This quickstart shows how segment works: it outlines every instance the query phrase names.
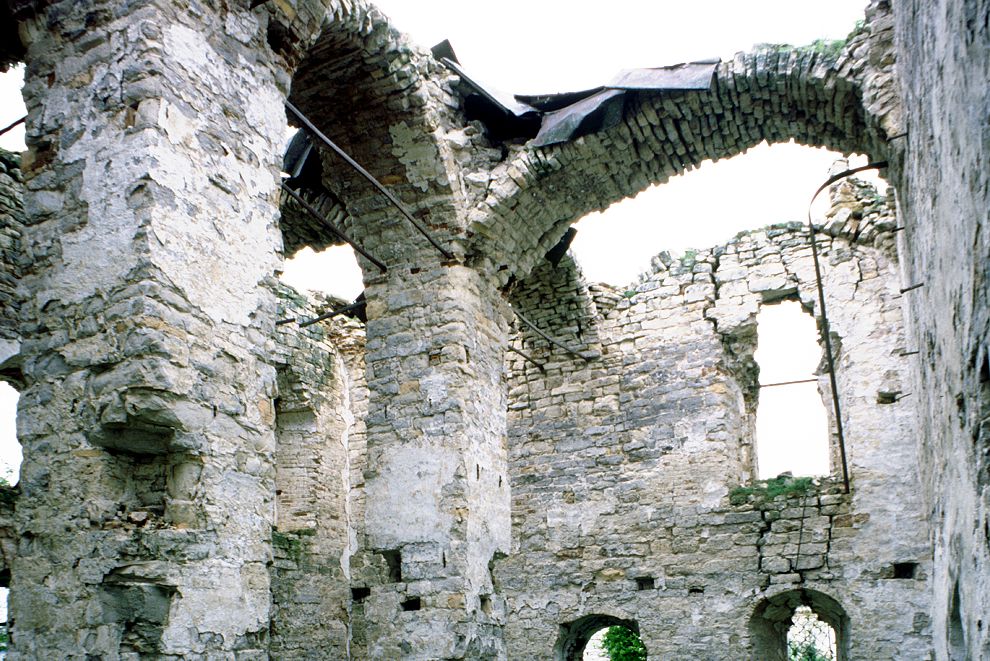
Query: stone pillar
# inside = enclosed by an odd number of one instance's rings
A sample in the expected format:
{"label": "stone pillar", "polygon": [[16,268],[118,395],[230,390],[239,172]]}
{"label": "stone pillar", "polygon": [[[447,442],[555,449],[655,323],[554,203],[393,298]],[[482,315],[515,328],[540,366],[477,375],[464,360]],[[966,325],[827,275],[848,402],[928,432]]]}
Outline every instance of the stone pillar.
{"label": "stone pillar", "polygon": [[489,565],[495,555],[508,552],[510,530],[505,421],[506,403],[503,356],[507,335],[508,308],[499,290],[477,270],[458,265],[395,269],[368,286],[368,384],[369,388],[366,544],[363,561],[353,563],[354,579],[372,587],[363,607],[367,622],[367,659],[505,659],[501,632],[505,607],[492,584]]}
{"label": "stone pillar", "polygon": [[67,1],[50,3],[40,16],[20,26],[27,50],[28,145],[24,160],[26,227],[24,245],[31,264],[21,284],[25,299],[22,328],[25,386],[17,415],[24,459],[17,519],[20,547],[12,569],[13,659],[208,656],[212,658],[268,658],[270,542],[273,510],[273,396],[275,373],[265,349],[276,311],[271,276],[278,265],[276,187],[284,123],[282,104],[287,74],[265,41],[267,15],[236,2],[229,11],[211,5],[164,0],[135,4]]}

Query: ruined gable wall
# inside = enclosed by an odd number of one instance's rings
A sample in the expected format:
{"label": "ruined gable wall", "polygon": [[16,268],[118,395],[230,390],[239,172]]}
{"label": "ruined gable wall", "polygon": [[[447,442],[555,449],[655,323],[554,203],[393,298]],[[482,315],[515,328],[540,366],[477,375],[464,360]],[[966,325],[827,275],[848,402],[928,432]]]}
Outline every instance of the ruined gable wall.
{"label": "ruined gable wall", "polygon": [[[506,636],[509,658],[548,658],[562,625],[595,613],[637,622],[651,655],[711,659],[758,654],[747,625],[760,600],[796,587],[813,588],[838,600],[850,618],[847,634],[853,658],[927,658],[929,550],[917,490],[910,404],[878,404],[878,391],[902,390],[903,343],[892,238],[893,219],[873,208],[855,243],[844,236],[850,213],[837,208],[828,235],[819,235],[832,328],[841,348],[837,360],[853,487],[852,496],[843,495],[835,476],[803,497],[731,505],[728,491],[753,479],[751,372],[743,356],[754,348],[754,317],[762,301],[793,293],[809,308],[816,308],[812,263],[806,233],[797,225],[743,235],[727,245],[680,260],[657,261],[658,271],[627,294],[585,287],[567,261],[555,270],[547,263],[513,294],[513,304],[548,331],[602,355],[595,361],[569,357],[524,330],[513,344],[543,363],[545,372],[510,353],[510,450],[513,497],[513,555],[496,563],[495,577],[508,602]],[[894,562],[918,562],[917,579],[892,579]],[[637,589],[636,578],[654,577],[655,589]]]}
{"label": "ruined gable wall", "polygon": [[909,310],[911,348],[919,351],[912,390],[917,393],[926,508],[934,524],[935,570],[933,612],[937,659],[990,657],[990,424],[990,245],[990,136],[987,121],[990,110],[990,4],[986,0],[928,2],[923,0],[906,0],[894,4],[898,66],[906,134],[890,144],[897,146],[895,175],[900,213],[906,227],[900,245],[904,265],[903,285],[925,284],[905,295]]}

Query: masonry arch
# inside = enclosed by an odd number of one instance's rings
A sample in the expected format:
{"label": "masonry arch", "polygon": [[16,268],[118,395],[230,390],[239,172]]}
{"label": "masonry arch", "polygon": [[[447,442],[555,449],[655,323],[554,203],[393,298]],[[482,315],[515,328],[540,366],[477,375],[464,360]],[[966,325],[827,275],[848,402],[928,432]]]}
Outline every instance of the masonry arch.
{"label": "masonry arch", "polygon": [[[290,99],[317,127],[391,191],[411,213],[427,224],[442,242],[440,227],[456,225],[455,186],[448,165],[453,147],[441,128],[441,124],[460,125],[461,121],[441,121],[457,107],[435,81],[446,75],[442,65],[427,53],[417,50],[377,8],[366,2],[341,3],[331,9],[320,36],[309,49],[293,75]],[[409,227],[379,192],[342,160],[320,146],[316,160],[320,167],[315,184],[303,188],[303,194],[325,215],[389,265],[398,261],[410,241]],[[341,241],[294,202],[283,200],[281,226],[287,253],[308,246],[318,251]]]}
{"label": "masonry arch", "polygon": [[629,620],[606,614],[590,614],[560,626],[560,633],[554,649],[553,656],[554,661],[582,661],[586,646],[594,634],[607,627],[618,626],[623,626],[639,636],[639,624],[634,620]]}
{"label": "masonry arch", "polygon": [[836,661],[846,661],[850,658],[849,619],[842,605],[834,598],[820,591],[809,589],[796,589],[782,592],[762,600],[755,609],[749,621],[750,645],[750,657],[755,661],[788,661],[788,633],[797,618],[795,613],[809,608],[812,614],[834,631]]}
{"label": "masonry arch", "polygon": [[[527,273],[577,219],[697,166],[706,160],[720,160],[743,152],[763,141],[773,144],[793,139],[796,143],[848,153],[866,153],[874,160],[885,157],[887,151],[881,112],[863,98],[877,95],[842,67],[858,41],[852,38],[842,53],[806,48],[771,48],[740,55],[718,66],[710,91],[641,95],[628,102],[623,119],[616,127],[563,144],[544,148],[523,148],[495,171],[490,213],[473,225],[472,254],[484,255],[517,276]],[[500,239],[508,234],[514,238],[511,244]]]}

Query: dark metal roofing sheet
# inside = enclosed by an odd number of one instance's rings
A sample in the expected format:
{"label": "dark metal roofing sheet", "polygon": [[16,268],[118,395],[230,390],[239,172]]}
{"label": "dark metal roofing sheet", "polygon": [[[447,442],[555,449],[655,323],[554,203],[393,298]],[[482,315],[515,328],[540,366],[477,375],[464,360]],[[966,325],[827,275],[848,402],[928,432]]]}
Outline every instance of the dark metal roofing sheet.
{"label": "dark metal roofing sheet", "polygon": [[479,119],[485,124],[490,137],[496,140],[531,140],[532,146],[543,146],[565,142],[615,125],[621,121],[626,94],[630,92],[701,91],[710,89],[719,60],[700,61],[663,67],[622,70],[608,85],[581,91],[540,95],[508,95],[482,85],[467,75],[458,62],[448,41],[435,46],[434,52],[444,64],[458,75],[471,92],[465,99],[465,111],[469,119]]}
{"label": "dark metal roofing sheet", "polygon": [[594,95],[556,111],[544,115],[539,133],[530,143],[534,146],[543,146],[565,142],[590,133],[608,128],[621,122],[625,91],[616,89],[606,89]]}
{"label": "dark metal roofing sheet", "polygon": [[711,61],[687,63],[664,67],[629,69],[621,71],[606,87],[629,90],[659,91],[664,90],[709,90],[719,61]]}

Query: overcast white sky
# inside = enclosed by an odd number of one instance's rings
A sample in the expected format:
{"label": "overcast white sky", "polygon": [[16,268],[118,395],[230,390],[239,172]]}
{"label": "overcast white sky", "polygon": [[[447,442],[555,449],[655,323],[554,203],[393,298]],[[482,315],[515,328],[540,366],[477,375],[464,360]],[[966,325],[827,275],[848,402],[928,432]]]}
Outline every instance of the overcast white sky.
{"label": "overcast white sky", "polygon": [[[382,0],[376,4],[424,49],[449,38],[464,68],[486,84],[514,94],[577,90],[601,84],[622,68],[664,65],[713,57],[727,59],[759,42],[805,44],[819,38],[842,39],[862,17],[866,0],[834,0],[828,3],[794,0],[675,2],[664,0],[612,0],[606,3],[553,0],[505,0],[485,3],[460,0]],[[742,230],[782,221],[803,220],[810,196],[827,175],[836,154],[790,145],[754,148],[749,154],[701,168],[581,220],[573,248],[589,280],[625,285],[648,267],[650,257],[660,251],[712,246]],[[287,265],[285,279],[299,288],[324,290],[351,299],[362,290],[356,266],[348,248],[331,250],[332,258],[302,255]],[[20,98],[20,70],[0,76],[0,128],[25,114]],[[23,149],[23,131],[19,128],[0,138],[0,146],[15,150]],[[14,441],[8,440],[0,455],[8,464],[14,462]],[[793,467],[796,472],[822,472],[811,460]],[[810,376],[803,367],[779,380]]]}

